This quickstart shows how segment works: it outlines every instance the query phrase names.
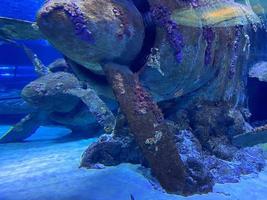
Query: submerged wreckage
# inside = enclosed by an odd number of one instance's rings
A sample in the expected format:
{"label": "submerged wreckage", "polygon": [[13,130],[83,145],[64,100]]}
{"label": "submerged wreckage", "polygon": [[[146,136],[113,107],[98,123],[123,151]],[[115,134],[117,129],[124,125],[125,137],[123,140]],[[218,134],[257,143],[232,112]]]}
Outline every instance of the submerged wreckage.
{"label": "submerged wreckage", "polygon": [[[150,0],[144,1],[112,0],[48,0],[39,11],[36,24],[13,19],[1,18],[0,35],[7,39],[37,39],[44,38],[64,54],[66,61],[79,80],[84,82],[99,95],[118,100],[120,108],[113,134],[103,136],[94,144],[87,149],[82,158],[81,166],[89,168],[96,167],[98,163],[106,165],[116,165],[122,162],[140,163],[151,168],[152,173],[167,192],[185,195],[210,192],[215,182],[222,183],[238,181],[241,175],[260,171],[264,166],[264,160],[261,150],[256,147],[243,148],[233,145],[233,139],[240,135],[256,131],[248,123],[249,112],[246,106],[246,97],[245,90],[247,74],[246,60],[248,59],[250,44],[249,33],[262,26],[262,18],[258,15],[259,9],[238,2],[223,0]],[[88,100],[84,101],[84,93],[73,74],[69,74],[77,84],[66,89],[62,85],[62,95],[69,95],[93,107]],[[47,93],[49,98],[55,88],[51,86]],[[56,85],[56,79],[51,81]],[[64,85],[70,85],[67,81]]]}

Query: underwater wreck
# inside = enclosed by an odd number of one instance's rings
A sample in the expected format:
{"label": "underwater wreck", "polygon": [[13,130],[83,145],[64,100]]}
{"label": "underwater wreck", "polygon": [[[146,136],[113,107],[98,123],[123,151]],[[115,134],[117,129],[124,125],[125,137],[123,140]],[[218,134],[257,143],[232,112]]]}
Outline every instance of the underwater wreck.
{"label": "underwater wreck", "polygon": [[[250,114],[247,106],[246,85],[248,74],[247,62],[250,49],[250,33],[265,25],[258,10],[240,1],[224,0],[149,0],[145,1],[111,0],[47,0],[38,13],[36,23],[0,17],[0,36],[7,42],[19,39],[46,39],[65,56],[64,66],[45,67],[31,51],[26,49],[40,77],[25,87],[22,93],[24,100],[36,108],[2,137],[0,143],[21,141],[30,136],[41,123],[48,120],[63,124],[73,130],[86,132],[88,128],[86,122],[92,115],[107,132],[84,152],[81,162],[81,167],[92,168],[101,168],[100,164],[110,166],[126,162],[142,165],[151,169],[152,174],[167,192],[184,195],[210,192],[215,183],[238,182],[241,175],[258,172],[264,168],[265,162],[262,150],[257,147],[243,147],[237,142],[239,137],[248,134],[256,134],[265,130],[266,126],[254,128],[247,122]],[[113,99],[119,103],[119,110],[115,116],[105,104],[101,97]]]}

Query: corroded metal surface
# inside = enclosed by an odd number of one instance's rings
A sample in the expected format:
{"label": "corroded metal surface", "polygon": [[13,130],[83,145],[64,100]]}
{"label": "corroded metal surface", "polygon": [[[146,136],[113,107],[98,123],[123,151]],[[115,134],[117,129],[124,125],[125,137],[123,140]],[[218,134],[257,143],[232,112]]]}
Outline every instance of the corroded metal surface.
{"label": "corroded metal surface", "polygon": [[192,190],[188,173],[185,166],[180,157],[174,140],[175,134],[168,126],[165,122],[162,114],[156,103],[155,104],[149,94],[143,89],[138,81],[137,77],[125,68],[119,65],[107,64],[105,67],[106,74],[118,100],[122,111],[126,115],[130,129],[134,135],[137,143],[149,164],[153,173],[159,181],[163,188],[168,192],[186,195],[189,195],[196,192],[202,192],[197,188],[193,188],[196,190]]}

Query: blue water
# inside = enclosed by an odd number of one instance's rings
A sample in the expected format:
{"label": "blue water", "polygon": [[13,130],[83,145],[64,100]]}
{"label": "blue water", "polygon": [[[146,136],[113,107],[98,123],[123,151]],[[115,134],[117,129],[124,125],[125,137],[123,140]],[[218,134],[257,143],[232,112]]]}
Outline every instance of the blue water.
{"label": "blue water", "polygon": [[[37,77],[35,71],[34,73],[34,68],[31,62],[23,50],[11,44],[0,45],[0,86],[7,88],[20,89],[24,86],[29,82],[33,80]],[[45,41],[21,41],[34,51],[43,62],[44,64],[48,65],[56,59],[62,57],[62,55]],[[16,59],[13,59],[15,55]]]}
{"label": "blue water", "polygon": [[[31,62],[25,54],[23,50],[14,45],[10,44],[0,44],[0,88],[2,87],[16,89],[20,89],[28,83],[36,78],[36,74],[33,67]],[[0,16],[5,17],[20,19],[24,20],[35,21],[36,13],[41,6],[45,0],[22,0],[18,1],[2,0],[0,3]],[[46,65],[50,63],[56,59],[62,57],[60,53],[51,46],[47,41],[43,40],[37,41],[19,41],[26,45],[33,50]]]}
{"label": "blue water", "polygon": [[13,18],[17,18],[27,20],[34,21],[35,19],[36,12],[44,2],[44,0],[18,0],[14,1],[8,0],[1,0],[0,5],[0,16],[8,17]]}

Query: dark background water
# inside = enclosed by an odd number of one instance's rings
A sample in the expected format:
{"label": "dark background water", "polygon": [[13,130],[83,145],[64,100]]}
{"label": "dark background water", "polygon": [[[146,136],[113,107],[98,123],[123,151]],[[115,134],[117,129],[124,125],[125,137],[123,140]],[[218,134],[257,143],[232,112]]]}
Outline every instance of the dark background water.
{"label": "dark background water", "polygon": [[[263,121],[267,120],[267,84],[266,82],[262,82],[255,78],[249,78],[248,81],[247,89],[248,95],[248,105],[252,114],[251,120],[252,122],[257,121]],[[249,67],[250,67],[259,62],[263,61],[267,61],[267,34],[266,30],[259,30],[255,33],[252,33],[251,38],[251,53],[250,58],[248,63]]]}

